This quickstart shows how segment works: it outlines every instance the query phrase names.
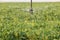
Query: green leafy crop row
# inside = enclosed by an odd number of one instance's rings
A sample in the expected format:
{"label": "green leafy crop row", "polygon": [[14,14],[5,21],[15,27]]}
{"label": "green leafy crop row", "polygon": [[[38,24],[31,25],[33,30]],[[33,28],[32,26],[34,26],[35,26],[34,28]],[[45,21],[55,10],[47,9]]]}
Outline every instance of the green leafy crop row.
{"label": "green leafy crop row", "polygon": [[[33,3],[33,8],[42,8],[40,7],[44,8],[41,10],[40,9],[36,10],[33,14],[28,13],[30,12],[25,12],[22,10],[14,8],[14,7],[21,8],[27,8],[28,7],[29,9],[29,3],[0,3],[0,40],[60,40],[60,6],[59,5],[60,3]],[[48,6],[46,9],[45,8],[44,10],[45,6]],[[53,6],[50,6],[51,5]]]}

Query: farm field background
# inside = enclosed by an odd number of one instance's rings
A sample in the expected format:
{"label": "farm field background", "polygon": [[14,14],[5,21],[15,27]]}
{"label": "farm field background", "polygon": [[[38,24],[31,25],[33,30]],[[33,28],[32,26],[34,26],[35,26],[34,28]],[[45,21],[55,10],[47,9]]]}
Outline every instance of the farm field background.
{"label": "farm field background", "polygon": [[0,3],[0,40],[60,40],[60,2],[53,2],[55,3],[49,2],[51,3],[33,3],[33,8],[34,12],[35,13],[31,14],[27,11],[25,10],[28,10],[30,7],[30,3]]}

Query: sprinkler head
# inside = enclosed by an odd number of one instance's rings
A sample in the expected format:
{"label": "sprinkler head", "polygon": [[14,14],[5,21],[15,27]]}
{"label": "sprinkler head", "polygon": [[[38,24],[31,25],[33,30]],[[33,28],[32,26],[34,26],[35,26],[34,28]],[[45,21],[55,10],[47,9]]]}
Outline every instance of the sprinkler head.
{"label": "sprinkler head", "polygon": [[33,13],[33,9],[31,7],[30,12],[32,15]]}

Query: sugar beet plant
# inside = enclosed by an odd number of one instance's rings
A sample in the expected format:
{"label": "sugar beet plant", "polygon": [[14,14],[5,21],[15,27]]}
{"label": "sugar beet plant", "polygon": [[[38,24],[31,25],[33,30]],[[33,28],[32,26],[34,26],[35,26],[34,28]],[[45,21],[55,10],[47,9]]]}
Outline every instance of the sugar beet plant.
{"label": "sugar beet plant", "polygon": [[[28,13],[30,12],[25,12],[19,9],[13,7],[17,7],[24,8],[29,7],[29,3],[0,3],[0,40],[60,40],[60,6],[59,5],[60,3],[33,3],[33,7],[35,8],[38,7],[39,9],[32,14]],[[47,5],[49,7],[44,7]],[[27,6],[24,6],[25,5]],[[50,6],[51,5],[53,6]]]}

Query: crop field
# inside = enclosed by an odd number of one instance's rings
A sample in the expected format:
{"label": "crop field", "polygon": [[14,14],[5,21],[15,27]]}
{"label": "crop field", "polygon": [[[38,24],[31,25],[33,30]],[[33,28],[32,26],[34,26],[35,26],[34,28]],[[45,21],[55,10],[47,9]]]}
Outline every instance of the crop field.
{"label": "crop field", "polygon": [[60,2],[53,2],[55,3],[49,2],[51,3],[33,3],[33,9],[34,11],[32,15],[29,11],[30,7],[30,3],[0,3],[0,40],[60,40]]}

